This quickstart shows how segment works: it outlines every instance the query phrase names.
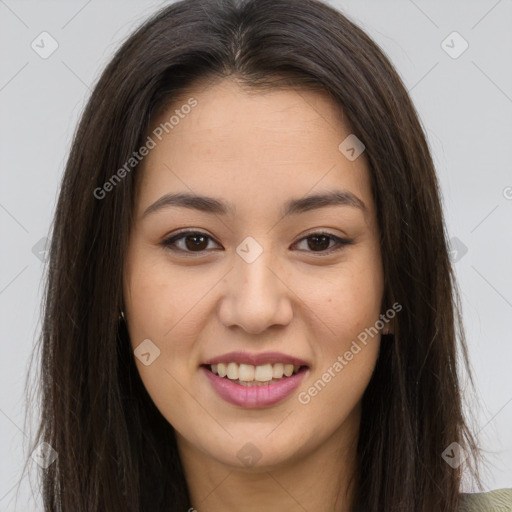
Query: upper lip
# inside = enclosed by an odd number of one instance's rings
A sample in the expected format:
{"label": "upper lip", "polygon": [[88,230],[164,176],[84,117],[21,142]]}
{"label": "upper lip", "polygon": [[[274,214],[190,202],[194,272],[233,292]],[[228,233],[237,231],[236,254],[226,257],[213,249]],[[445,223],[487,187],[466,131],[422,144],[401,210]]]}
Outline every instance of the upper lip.
{"label": "upper lip", "polygon": [[209,359],[202,364],[207,365],[211,365],[221,363],[227,363],[234,362],[240,364],[247,364],[255,366],[280,363],[285,364],[292,364],[295,366],[308,366],[307,362],[299,358],[281,353],[277,352],[269,352],[254,354],[242,351],[238,351],[225,354]]}

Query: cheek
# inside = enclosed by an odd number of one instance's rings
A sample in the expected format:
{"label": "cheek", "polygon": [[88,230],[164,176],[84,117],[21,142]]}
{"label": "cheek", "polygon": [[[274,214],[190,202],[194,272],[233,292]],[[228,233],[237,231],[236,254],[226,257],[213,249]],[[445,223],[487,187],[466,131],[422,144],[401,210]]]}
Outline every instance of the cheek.
{"label": "cheek", "polygon": [[[150,254],[143,255],[142,251],[131,256],[131,266],[127,266],[125,286],[125,299],[126,315],[131,346],[134,352],[134,360],[141,379],[154,404],[171,425],[184,428],[181,418],[194,417],[198,412],[195,402],[183,389],[183,385],[193,370],[190,366],[190,355],[193,344],[201,327],[197,321],[197,315],[200,308],[199,299],[206,292],[191,285],[191,278],[183,272],[171,272],[169,265],[152,259]],[[144,353],[139,347],[145,346],[144,352],[150,353],[150,364],[145,364],[137,354]]]}
{"label": "cheek", "polygon": [[125,291],[127,311],[134,332],[144,330],[149,334],[160,337],[171,336],[175,329],[188,322],[194,306],[198,304],[208,288],[208,279],[197,279],[197,275],[192,275],[190,269],[183,268],[179,269],[173,267],[165,258],[152,256],[149,250],[147,255],[142,251],[135,252],[127,271],[127,275]]}
{"label": "cheek", "polygon": [[383,278],[377,261],[373,256],[372,251],[359,251],[357,256],[322,274],[321,278],[314,276],[298,279],[302,284],[298,294],[301,298],[304,305],[303,314],[310,325],[315,325],[316,332],[322,332],[321,339],[317,339],[316,343],[322,343],[326,353],[335,354],[341,350],[362,332],[375,324],[379,317],[383,290]]}
{"label": "cheek", "polygon": [[308,380],[307,387],[302,387],[302,399],[300,402],[313,414],[325,415],[330,409],[330,426],[342,422],[349,412],[360,400],[372,375],[378,355],[380,343],[380,333],[374,326],[379,319],[383,288],[383,279],[379,264],[372,250],[358,252],[358,258],[352,258],[335,269],[314,287],[310,286],[302,292],[306,298],[304,311],[310,311],[305,322],[314,342],[317,364],[312,373],[312,378]]}
{"label": "cheek", "polygon": [[380,344],[380,334],[375,325],[379,319],[382,294],[382,282],[378,273],[351,270],[355,272],[338,272],[336,279],[331,280],[328,287],[308,297],[309,307],[315,311],[309,320],[309,333],[313,337],[317,363],[313,369],[311,377],[299,391],[299,402],[307,413],[303,420],[309,424],[317,424],[316,418],[324,418],[323,424],[319,427],[325,434],[344,422],[360,401],[371,378],[378,356]]}
{"label": "cheek", "polygon": [[[197,342],[208,318],[208,293],[219,279],[214,277],[200,276],[186,268],[173,268],[165,258],[152,256],[150,252],[140,251],[134,253],[127,268],[125,293],[126,313],[131,344],[135,359],[141,378],[156,404],[166,403],[168,397],[174,395],[172,410],[177,406],[183,391],[178,383],[184,382],[197,371],[195,353]],[[158,356],[148,367],[137,358],[137,347],[148,338],[154,346],[150,345]]]}

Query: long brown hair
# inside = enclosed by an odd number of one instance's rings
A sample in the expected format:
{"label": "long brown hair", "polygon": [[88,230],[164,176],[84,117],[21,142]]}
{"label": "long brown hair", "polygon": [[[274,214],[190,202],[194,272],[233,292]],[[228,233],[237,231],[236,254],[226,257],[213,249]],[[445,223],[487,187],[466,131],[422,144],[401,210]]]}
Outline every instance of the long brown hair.
{"label": "long brown hair", "polygon": [[403,83],[383,52],[362,30],[341,13],[317,0],[184,0],[164,7],[135,31],[119,49],[98,80],[79,123],[66,166],[52,228],[40,348],[41,416],[32,449],[42,442],[48,443],[59,457],[40,473],[45,511],[186,511],[191,504],[172,428],[156,408],[138,376],[125,323],[118,318],[122,305],[122,278],[135,194],[136,166],[100,200],[93,192],[102,187],[144,142],[144,136],[156,111],[200,80],[211,83],[231,75],[250,88],[305,87],[326,91],[343,111],[352,132],[365,144],[378,220],[385,279],[384,305],[401,304],[394,335],[384,337],[374,374],[364,395],[358,451],[356,510],[368,512],[454,512],[458,504],[462,466],[453,469],[441,455],[455,441],[470,455],[468,467],[478,467],[478,450],[463,412],[459,370],[462,364],[470,376],[457,287],[447,248],[448,242],[434,166],[420,121]]}

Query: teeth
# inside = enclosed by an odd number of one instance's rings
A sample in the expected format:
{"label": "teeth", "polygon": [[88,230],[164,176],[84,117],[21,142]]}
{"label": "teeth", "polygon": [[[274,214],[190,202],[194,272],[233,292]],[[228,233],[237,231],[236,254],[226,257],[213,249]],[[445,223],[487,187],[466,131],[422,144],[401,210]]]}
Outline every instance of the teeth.
{"label": "teeth", "polygon": [[[244,364],[240,364],[238,368],[238,379],[241,381],[253,381],[255,376],[255,367],[251,365]],[[236,364],[234,363],[229,363],[234,365]],[[257,378],[256,378],[256,380],[261,380]]]}
{"label": "teeth", "polygon": [[271,364],[265,364],[267,365],[257,366],[255,367],[254,378],[254,380],[261,382],[272,380],[273,374],[273,369]]}
{"label": "teeth", "polygon": [[232,380],[234,380],[238,379],[239,367],[240,366],[236,363],[232,362],[227,365],[227,377]]}
{"label": "teeth", "polygon": [[258,383],[269,383],[276,382],[284,377],[289,377],[295,373],[300,369],[299,365],[277,363],[255,366],[247,364],[240,364],[232,362],[228,363],[219,363],[210,366],[212,372],[222,377],[226,377],[231,380],[237,381],[243,385],[250,385],[247,383],[255,383],[253,385],[258,385]]}
{"label": "teeth", "polygon": [[[227,366],[222,363],[219,363],[217,366],[217,372],[220,377],[224,377],[227,375],[227,371],[226,367]],[[213,364],[212,367],[212,371],[214,371],[213,368]]]}
{"label": "teeth", "polygon": [[281,363],[277,363],[273,365],[273,378],[278,379],[283,377],[284,373],[284,365]]}

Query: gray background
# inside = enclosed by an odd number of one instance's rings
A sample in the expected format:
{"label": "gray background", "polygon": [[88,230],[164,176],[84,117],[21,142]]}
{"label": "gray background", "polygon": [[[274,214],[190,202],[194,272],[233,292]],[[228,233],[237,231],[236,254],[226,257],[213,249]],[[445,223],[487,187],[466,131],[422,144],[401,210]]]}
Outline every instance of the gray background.
{"label": "gray background", "polygon": [[[484,475],[486,489],[512,487],[512,337],[509,330],[512,317],[512,174],[509,156],[512,142],[512,0],[448,1],[404,0],[400,1],[346,0],[331,3],[366,30],[392,60],[408,88],[425,127],[441,183],[446,220],[450,237],[454,237],[453,254],[462,297],[466,331],[479,402],[468,396],[468,405],[477,415],[476,431],[487,454],[489,469]],[[0,285],[1,337],[0,378],[0,511],[41,510],[40,501],[29,498],[36,490],[35,463],[31,463],[31,476],[20,473],[34,421],[25,423],[24,387],[30,355],[40,327],[44,242],[39,241],[48,235],[62,173],[78,117],[99,74],[126,36],[163,3],[152,1],[50,1],[0,0],[0,217],[2,243]],[[31,48],[32,41],[42,47],[40,34],[45,30],[59,43],[56,51],[45,60]],[[451,57],[463,49],[463,41],[452,36],[443,42],[455,30],[470,44],[466,51],[456,58]],[[45,39],[44,49],[51,48],[49,39]],[[18,495],[16,483],[22,478]]]}

